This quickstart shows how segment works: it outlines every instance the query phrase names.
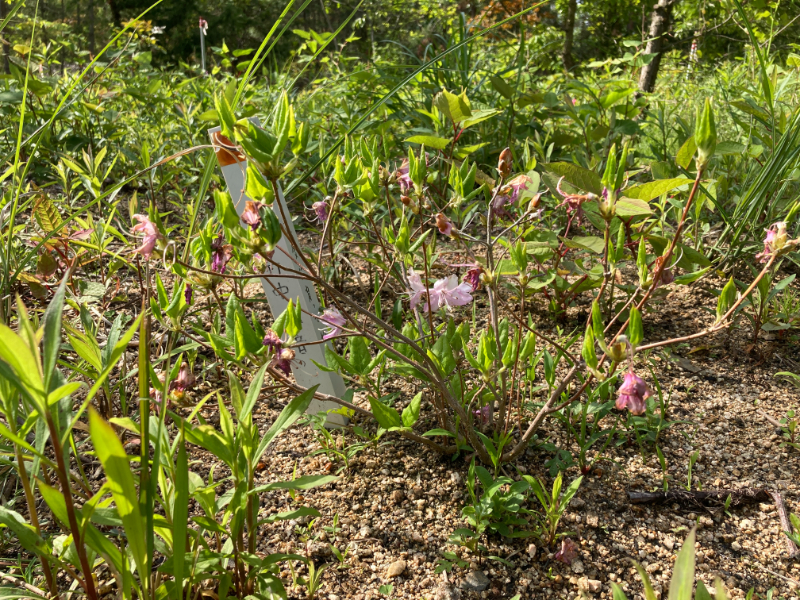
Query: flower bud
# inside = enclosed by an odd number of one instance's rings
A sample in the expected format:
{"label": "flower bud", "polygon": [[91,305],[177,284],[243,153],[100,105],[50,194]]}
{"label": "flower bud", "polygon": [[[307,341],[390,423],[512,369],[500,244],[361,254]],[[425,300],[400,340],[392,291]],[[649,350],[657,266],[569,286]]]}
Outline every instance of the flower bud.
{"label": "flower bud", "polygon": [[709,99],[705,99],[703,110],[698,109],[696,118],[694,139],[697,147],[697,157],[696,161],[698,169],[703,168],[714,153],[716,145],[716,130],[713,112],[711,106]]}
{"label": "flower bud", "polygon": [[602,218],[607,222],[611,222],[616,214],[615,203],[609,193],[609,197],[599,204],[599,212]]}
{"label": "flower bud", "polygon": [[628,340],[626,336],[622,335],[618,337],[616,342],[608,347],[608,355],[614,363],[620,363],[626,359],[628,347]]}
{"label": "flower bud", "polygon": [[501,153],[499,158],[498,167],[498,171],[502,177],[506,177],[511,174],[513,160],[511,150],[507,146]]}

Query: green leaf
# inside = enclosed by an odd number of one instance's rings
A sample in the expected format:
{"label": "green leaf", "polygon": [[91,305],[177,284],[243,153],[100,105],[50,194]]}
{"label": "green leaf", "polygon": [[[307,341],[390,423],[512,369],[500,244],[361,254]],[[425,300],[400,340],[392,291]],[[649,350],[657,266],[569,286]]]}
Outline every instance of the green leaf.
{"label": "green leaf", "polygon": [[687,169],[697,149],[694,136],[690,136],[684,143],[676,155],[676,163],[683,168]]}
{"label": "green leaf", "polygon": [[43,391],[38,363],[25,340],[8,327],[0,323],[0,358],[10,365],[18,377],[31,391]]}
{"label": "green leaf", "polygon": [[446,90],[443,90],[434,97],[434,103],[437,108],[455,123],[459,123],[472,116],[471,109],[465,93],[458,95],[452,93]]}
{"label": "green leaf", "polygon": [[236,227],[239,223],[240,219],[231,198],[230,194],[226,191],[215,190],[213,194],[215,205],[215,214],[217,221],[222,223],[225,227],[232,228]]}
{"label": "green leaf", "polygon": [[51,383],[56,367],[61,339],[61,325],[66,285],[68,276],[66,274],[44,314],[43,349],[42,359],[45,391],[50,391]]}
{"label": "green leaf", "polygon": [[634,348],[641,343],[643,336],[643,327],[641,313],[637,307],[633,306],[630,311],[630,321],[628,329],[628,337],[631,344]]}
{"label": "green leaf", "polygon": [[722,290],[718,299],[716,312],[717,320],[720,320],[733,304],[735,300],[737,289],[733,277],[731,277]]}
{"label": "green leaf", "polygon": [[376,399],[370,397],[369,400],[373,415],[381,427],[385,429],[398,428],[403,426],[403,422],[400,415],[396,409],[390,407]]}
{"label": "green leaf", "polygon": [[639,574],[643,584],[645,600],[657,600],[656,595],[652,587],[649,576],[645,569],[638,562],[634,561],[634,565],[636,568]]}
{"label": "green leaf", "polygon": [[404,427],[412,427],[417,421],[419,417],[422,396],[423,392],[418,392],[414,397],[407,407],[403,410],[402,417],[402,422]]}
{"label": "green leaf", "polygon": [[691,179],[683,178],[659,179],[651,182],[627,188],[624,192],[625,197],[641,200],[648,202],[676,188],[686,185],[692,184]]}
{"label": "green leaf", "polygon": [[293,424],[304,414],[313,398],[319,385],[315,385],[295,398],[285,407],[276,420],[262,439],[254,457],[254,462],[258,462],[273,439]]}
{"label": "green leaf", "polygon": [[675,564],[674,569],[669,588],[668,600],[692,600],[692,593],[695,581],[695,528],[692,528],[678,554]]}
{"label": "green leaf", "polygon": [[266,371],[269,365],[268,361],[258,371],[252,381],[248,389],[247,395],[241,408],[241,412],[237,416],[240,421],[247,419],[250,415],[260,394],[263,387]]}
{"label": "green leaf", "polygon": [[480,110],[476,110],[472,112],[472,116],[461,122],[461,128],[466,129],[491,118],[503,111],[496,109],[482,109]]}
{"label": "green leaf", "polygon": [[140,512],[140,504],[129,459],[120,441],[114,432],[113,428],[92,409],[89,414],[90,435],[97,455],[103,466],[108,482],[108,486],[114,499],[119,516],[123,523],[129,547],[137,566],[140,573],[147,563],[147,547],[145,539],[145,523]]}
{"label": "green leaf", "polygon": [[687,285],[693,283],[699,279],[709,271],[712,267],[707,267],[703,269],[695,272],[694,272],[681,275],[674,278],[674,283],[681,285]]}
{"label": "green leaf", "polygon": [[34,527],[26,522],[22,515],[5,507],[0,505],[0,522],[8,528],[14,535],[15,540],[26,550],[34,554],[39,554],[43,551],[44,541],[36,531]]}
{"label": "green leaf", "polygon": [[174,503],[172,515],[173,525],[173,575],[178,598],[182,598],[185,558],[185,545],[186,541],[189,505],[189,471],[185,440],[182,431],[178,446],[178,453],[175,468]]}
{"label": "green leaf", "polygon": [[725,142],[720,142],[716,147],[715,154],[720,155],[743,155],[746,150],[746,145],[737,142],[727,141]]}
{"label": "green leaf", "polygon": [[578,248],[585,249],[597,254],[602,254],[604,250],[604,242],[603,238],[595,236],[576,236],[572,238],[564,238],[564,244],[571,248]]}
{"label": "green leaf", "polygon": [[290,481],[278,481],[259,486],[249,491],[248,495],[261,493],[267,491],[279,489],[288,490],[306,490],[321,486],[337,480],[340,478],[330,475],[309,475],[302,476]]}
{"label": "green leaf", "polygon": [[451,138],[445,138],[429,135],[417,135],[406,139],[405,142],[419,144],[442,151],[446,149],[451,144]]}
{"label": "green leaf", "polygon": [[628,600],[624,592],[617,583],[612,582],[611,585],[613,592],[613,600]]}
{"label": "green leaf", "polygon": [[591,327],[587,326],[584,342],[582,349],[582,356],[591,369],[597,369],[598,360],[596,355],[594,337],[593,331]]}
{"label": "green leaf", "polygon": [[709,592],[702,581],[702,580],[698,579],[696,585],[696,592],[694,600],[713,600]]}
{"label": "green leaf", "polygon": [[581,190],[593,193],[599,197],[602,192],[602,185],[600,176],[595,172],[573,164],[564,162],[546,164],[546,170],[560,177],[563,177],[567,182]]}
{"label": "green leaf", "polygon": [[490,81],[492,85],[501,95],[507,99],[511,100],[515,95],[515,89],[500,77],[496,76],[491,76]]}
{"label": "green leaf", "polygon": [[652,210],[645,200],[623,197],[617,200],[615,207],[616,215],[622,219],[628,219],[633,217],[646,216],[651,214]]}
{"label": "green leaf", "polygon": [[445,436],[455,438],[455,434],[447,430],[440,428],[435,428],[428,431],[423,434],[424,437],[441,436]]}

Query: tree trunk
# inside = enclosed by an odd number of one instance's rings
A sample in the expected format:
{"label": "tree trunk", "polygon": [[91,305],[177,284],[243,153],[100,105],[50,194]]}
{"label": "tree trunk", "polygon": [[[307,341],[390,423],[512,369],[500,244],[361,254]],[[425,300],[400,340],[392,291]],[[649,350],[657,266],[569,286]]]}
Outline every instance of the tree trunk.
{"label": "tree trunk", "polygon": [[95,11],[94,0],[89,0],[89,42],[90,52],[93,58],[95,54]]}
{"label": "tree trunk", "polygon": [[[9,43],[6,37],[12,28],[5,28],[5,34],[1,34],[0,45],[2,45],[2,59],[4,72],[10,75],[9,47]],[[7,6],[5,0],[0,0],[0,21],[4,20],[7,14]]]}
{"label": "tree trunk", "polygon": [[655,54],[650,63],[644,66],[641,72],[639,82],[640,92],[649,93],[654,90],[661,61],[665,46],[665,40],[670,28],[672,7],[679,0],[659,0],[653,7],[651,18],[647,45],[645,50],[645,54]]}
{"label": "tree trunk", "polygon": [[116,0],[106,0],[112,15],[112,21],[116,27],[122,27],[121,15],[119,7],[117,4]]}
{"label": "tree trunk", "polygon": [[562,59],[564,66],[567,71],[571,71],[575,65],[572,53],[574,34],[574,28],[577,5],[577,0],[569,0],[564,28],[564,40],[562,52]]}

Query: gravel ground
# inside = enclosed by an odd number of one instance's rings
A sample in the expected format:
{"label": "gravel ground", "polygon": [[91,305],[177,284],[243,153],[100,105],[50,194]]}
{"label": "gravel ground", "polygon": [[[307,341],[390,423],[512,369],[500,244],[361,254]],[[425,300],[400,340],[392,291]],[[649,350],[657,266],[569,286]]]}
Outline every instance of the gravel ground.
{"label": "gravel ground", "polygon": [[[262,550],[311,554],[318,564],[330,563],[318,598],[364,600],[381,597],[379,586],[393,584],[392,598],[452,599],[457,598],[538,598],[611,597],[611,581],[620,584],[630,598],[641,598],[642,588],[630,559],[638,560],[650,574],[657,593],[668,586],[676,553],[690,527],[697,524],[697,575],[709,586],[720,576],[734,598],[743,598],[752,586],[760,596],[775,587],[775,598],[798,599],[800,563],[789,559],[774,504],[757,503],[731,507],[729,511],[674,504],[630,505],[628,491],[661,491],[664,473],[652,448],[643,456],[635,443],[610,448],[585,479],[562,522],[561,531],[572,531],[580,553],[570,567],[552,559],[554,548],[544,548],[535,538],[512,540],[492,536],[483,540],[490,553],[508,561],[511,566],[481,558],[446,542],[453,529],[465,526],[459,515],[466,496],[464,482],[468,466],[463,457],[453,461],[388,433],[377,446],[359,452],[337,482],[305,493],[302,501],[323,513],[308,530],[309,519],[265,529]],[[748,354],[750,327],[744,327],[697,342],[703,346],[674,348],[671,353],[652,353],[656,375],[671,398],[668,419],[677,422],[661,434],[660,446],[667,462],[672,490],[685,485],[690,454],[700,452],[692,481],[703,489],[767,488],[781,491],[789,511],[800,512],[797,477],[800,452],[780,445],[779,431],[763,417],[781,418],[789,408],[800,409],[799,391],[773,376],[778,371],[791,369],[800,354],[796,340],[763,341]],[[325,455],[307,456],[320,445],[309,427],[296,427],[272,445],[262,482],[290,478],[296,464],[298,475],[335,472],[342,464],[330,464]],[[645,320],[647,341],[691,332],[710,319],[701,306],[714,306],[712,295],[698,287],[676,291]],[[552,455],[532,446],[515,466],[521,471],[551,481],[543,462]],[[292,501],[286,493],[271,492],[262,497],[263,515],[287,510]],[[457,552],[470,566],[439,574],[434,572],[442,551]],[[569,449],[562,426],[552,421],[539,436]],[[285,401],[274,397],[258,408],[266,428]],[[341,569],[329,546],[348,551]],[[333,525],[335,515],[339,521],[335,536],[322,530]],[[347,432],[342,443],[351,445],[359,439]],[[570,481],[580,474],[575,466],[564,475]],[[541,328],[553,322],[538,314]],[[412,389],[397,404],[408,402]]]}

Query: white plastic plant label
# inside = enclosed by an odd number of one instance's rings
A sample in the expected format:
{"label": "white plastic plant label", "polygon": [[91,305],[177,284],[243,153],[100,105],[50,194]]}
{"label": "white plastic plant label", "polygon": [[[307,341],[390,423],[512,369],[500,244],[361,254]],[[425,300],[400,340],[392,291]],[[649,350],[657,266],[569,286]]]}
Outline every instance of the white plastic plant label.
{"label": "white plastic plant label", "polygon": [[[302,308],[312,314],[320,314],[320,303],[313,283],[294,278],[280,278],[281,266],[296,270],[301,262],[292,244],[283,236],[278,244],[272,260],[276,263],[267,265],[269,273],[278,277],[261,278],[261,282],[271,310],[275,317],[287,308],[289,299],[300,302]],[[319,384],[318,392],[342,398],[347,390],[339,373],[320,370],[314,363],[326,365],[324,350],[326,342],[322,344],[322,323],[304,312],[302,316],[302,329],[296,340],[310,344],[296,347],[296,355],[291,365],[293,375],[298,384],[307,388]],[[229,192],[239,215],[243,213],[247,201],[252,199],[245,194],[246,163],[243,156],[237,156],[218,145],[215,139],[220,127],[208,130]],[[294,227],[280,187],[278,186],[277,195],[272,208],[282,226],[297,240]],[[339,404],[313,399],[307,413],[315,414],[319,412],[340,408]],[[330,413],[328,417],[328,425],[343,425],[347,423],[345,415]]]}

